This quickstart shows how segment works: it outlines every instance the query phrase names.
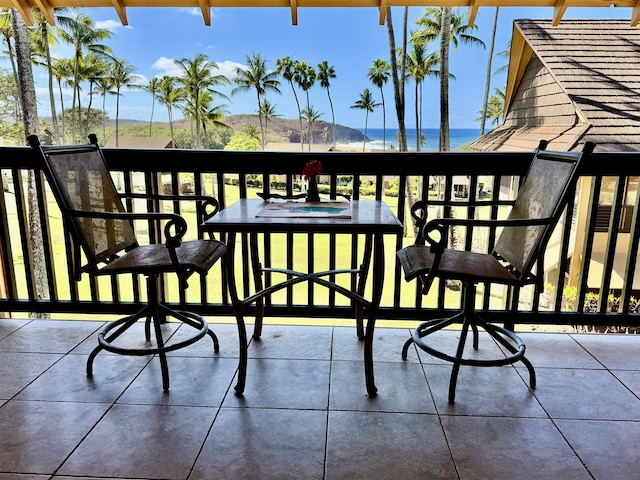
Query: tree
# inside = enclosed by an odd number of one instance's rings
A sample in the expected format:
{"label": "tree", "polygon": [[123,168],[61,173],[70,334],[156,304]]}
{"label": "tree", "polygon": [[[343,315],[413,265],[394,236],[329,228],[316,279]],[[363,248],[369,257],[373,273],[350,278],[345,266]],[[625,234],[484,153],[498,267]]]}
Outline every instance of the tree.
{"label": "tree", "polygon": [[[14,36],[13,29],[12,10],[8,8],[2,8],[0,11],[0,33],[3,37],[4,42],[6,45],[9,58],[12,68],[13,75],[16,86],[19,85],[19,80],[15,57],[15,50],[11,40]],[[21,119],[22,112],[21,106],[19,104],[17,109]],[[20,100],[19,95],[18,97],[18,103]]]}
{"label": "tree", "polygon": [[233,134],[228,144],[224,148],[224,150],[238,150],[242,151],[251,150],[261,150],[260,139],[250,135],[241,130]]}
{"label": "tree", "polygon": [[410,53],[407,57],[407,70],[409,75],[415,79],[415,109],[416,131],[416,150],[420,151],[424,140],[421,129],[422,125],[422,83],[427,76],[438,76],[440,71],[436,68],[439,64],[439,57],[436,53],[426,54],[426,46],[422,41],[412,41],[412,48]]}
{"label": "tree", "polygon": [[[399,60],[396,46],[391,7],[387,7],[386,20],[390,52],[390,61],[393,85],[394,89],[394,100],[398,126],[398,147],[399,151],[407,151],[405,115],[404,73],[406,68],[405,62],[406,58],[408,7],[404,7],[403,34],[402,46],[399,49]],[[410,187],[406,191],[411,192]],[[398,59],[400,64],[398,66]]]}
{"label": "tree", "polygon": [[315,110],[313,106],[309,106],[309,107],[303,110],[302,114],[304,119],[308,121],[309,127],[309,136],[308,140],[309,150],[310,151],[313,140],[313,125],[320,119],[323,114]]}
{"label": "tree", "polygon": [[[271,103],[265,98],[260,106],[259,114],[264,118],[265,138],[268,133],[268,121],[274,118],[282,116],[276,112],[276,105]],[[266,137],[263,143],[263,150],[266,143]]]}
{"label": "tree", "polygon": [[[85,50],[112,59],[110,48],[100,42],[110,38],[112,34],[109,30],[100,28],[95,28],[93,20],[84,14],[79,14],[74,18],[70,19],[68,23],[60,28],[60,39],[72,46],[74,50],[74,64],[73,93],[72,108],[76,109],[76,103],[79,102],[80,82],[80,64]],[[76,119],[75,114],[72,117],[72,141],[76,141]]]}
{"label": "tree", "polygon": [[480,136],[484,135],[485,129],[485,123],[487,116],[488,101],[492,71],[492,61],[496,35],[499,12],[499,7],[496,5],[492,29],[492,33],[488,55],[486,75],[484,96],[483,99],[483,104],[481,116]]}
{"label": "tree", "polygon": [[[57,59],[52,62],[52,72],[58,84],[59,94],[60,99],[61,111],[64,112],[64,100],[62,86],[64,80],[66,86],[71,84],[74,73],[74,63],[72,59]],[[62,143],[65,143],[65,124],[64,115],[61,114],[61,131],[59,136]]]}
{"label": "tree", "polygon": [[111,63],[110,75],[115,90],[116,100],[115,134],[116,138],[116,147],[119,147],[119,113],[121,90],[126,87],[136,86],[140,80],[140,76],[134,74],[134,67],[124,60],[114,60],[112,64]]}
{"label": "tree", "polygon": [[450,151],[449,116],[449,103],[448,99],[449,89],[449,43],[453,44],[456,51],[460,43],[485,46],[484,42],[470,33],[478,29],[476,25],[469,25],[466,21],[466,12],[460,14],[458,8],[446,7],[426,7],[422,15],[414,23],[424,28],[414,32],[413,37],[418,41],[429,42],[439,38],[440,42],[440,151]]}
{"label": "tree", "polygon": [[301,108],[294,85],[294,80],[297,62],[293,60],[288,56],[276,60],[276,71],[288,81],[292,89],[297,106],[300,129],[300,135],[301,149],[304,150],[304,144],[302,140],[302,119]]}
{"label": "tree", "polygon": [[158,95],[160,88],[160,77],[153,77],[145,87],[142,87],[152,95],[152,107],[150,119],[149,133],[149,137],[153,136],[152,135],[152,130],[153,118],[155,106],[156,96]]}
{"label": "tree", "polygon": [[250,56],[246,57],[247,63],[247,67],[236,67],[234,82],[237,86],[232,91],[232,95],[238,92],[245,92],[252,88],[255,88],[257,96],[258,114],[261,131],[261,145],[263,150],[265,143],[265,129],[263,125],[261,108],[262,102],[262,97],[268,91],[273,91],[281,93],[278,87],[280,82],[277,79],[278,73],[275,71],[269,71],[266,64],[266,60],[261,57],[260,53],[254,53]]}
{"label": "tree", "polygon": [[192,60],[185,58],[178,60],[174,60],[175,64],[180,67],[182,73],[182,77],[177,77],[177,81],[183,85],[185,94],[185,98],[193,107],[192,112],[195,125],[195,130],[196,148],[202,148],[200,129],[202,121],[200,117],[201,107],[201,102],[200,98],[207,90],[213,95],[220,96],[226,99],[225,95],[217,91],[213,90],[214,86],[226,85],[230,83],[227,77],[223,75],[215,75],[211,72],[218,69],[218,65],[214,62],[209,61],[205,54],[199,54]]}
{"label": "tree", "polygon": [[368,117],[369,113],[374,111],[375,107],[382,105],[376,102],[375,101],[369,89],[365,88],[363,92],[360,95],[360,99],[355,102],[351,107],[352,108],[362,109],[365,110],[365,125],[363,147],[363,151],[365,151],[367,136]]}
{"label": "tree", "polygon": [[175,86],[176,80],[175,78],[166,75],[160,78],[159,90],[157,96],[158,101],[167,107],[171,139],[175,144],[175,140],[172,111],[174,107],[178,106],[180,102],[184,100],[184,90]]}
{"label": "tree", "polygon": [[391,67],[389,63],[381,59],[375,59],[368,71],[367,76],[372,83],[379,88],[381,95],[381,99],[383,114],[383,150],[386,150],[386,110],[383,89],[383,87],[389,79],[390,75]]}
{"label": "tree", "polygon": [[496,88],[494,94],[490,98],[485,109],[478,112],[481,115],[475,121],[487,120],[491,120],[491,124],[495,126],[499,125],[501,122],[504,114],[505,98],[505,93],[502,89]]}
{"label": "tree", "polygon": [[320,83],[321,87],[326,89],[331,109],[333,130],[332,129],[333,137],[333,147],[335,148],[336,143],[335,130],[336,130],[335,117],[334,109],[329,89],[330,85],[330,80],[336,78],[335,70],[333,66],[329,66],[327,61],[325,60],[318,64],[318,68],[317,79]]}
{"label": "tree", "polygon": [[[23,18],[16,9],[12,7],[11,11],[12,25],[15,39],[16,57],[19,91],[23,113],[23,120],[25,137],[31,135],[38,135],[38,119],[37,102],[30,53],[28,30]],[[28,203],[29,242],[32,258],[29,263],[34,266],[34,276],[33,293],[36,299],[48,299],[48,283],[45,265],[46,265],[43,248],[44,243],[41,230],[40,211],[38,205],[34,171],[29,169],[27,181]],[[29,313],[33,318],[48,318],[49,314]]]}
{"label": "tree", "polygon": [[105,76],[104,77],[98,78],[96,82],[96,86],[97,92],[101,95],[102,99],[102,128],[103,132],[102,141],[105,142],[106,140],[106,121],[107,117],[106,110],[106,99],[107,95],[115,95],[114,85],[112,80],[109,77]]}
{"label": "tree", "polygon": [[[315,68],[307,64],[306,61],[300,61],[295,66],[294,79],[298,86],[306,93],[306,107],[308,111],[311,108],[309,96],[309,91],[313,86],[316,79]],[[311,125],[309,122],[307,125],[308,134],[308,138],[311,138]],[[302,137],[302,130],[301,133],[301,139]],[[310,144],[309,149],[310,151]]]}

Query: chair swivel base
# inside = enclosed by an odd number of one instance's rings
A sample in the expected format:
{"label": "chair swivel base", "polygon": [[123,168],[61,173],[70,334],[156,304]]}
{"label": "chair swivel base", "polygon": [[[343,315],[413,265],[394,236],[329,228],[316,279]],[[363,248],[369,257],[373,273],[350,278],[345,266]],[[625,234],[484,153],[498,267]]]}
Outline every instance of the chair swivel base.
{"label": "chair swivel base", "polygon": [[[508,365],[520,361],[527,367],[530,379],[529,383],[532,390],[536,385],[536,378],[535,371],[532,365],[524,355],[525,351],[525,345],[520,337],[511,331],[506,329],[486,322],[474,312],[463,311],[449,318],[432,319],[423,323],[412,332],[412,337],[404,343],[401,357],[406,360],[409,347],[413,342],[422,350],[433,356],[452,363],[453,365],[450,379],[448,401],[454,403],[458,373],[461,365],[465,365],[485,367]],[[485,359],[465,358],[463,354],[469,329],[472,329],[472,338],[474,351],[478,349],[479,337],[479,328],[485,331],[500,344],[509,351],[511,355],[494,359]],[[462,324],[459,341],[455,355],[449,355],[427,344],[425,337],[453,324]]]}
{"label": "chair swivel base", "polygon": [[[170,308],[162,304],[149,304],[133,315],[111,322],[101,329],[98,338],[99,345],[91,352],[87,361],[86,372],[89,377],[93,375],[93,362],[96,356],[100,351],[105,350],[117,354],[135,356],[158,355],[160,360],[163,386],[164,391],[169,390],[169,377],[166,353],[186,347],[198,341],[206,335],[210,336],[213,342],[214,352],[219,352],[219,342],[214,332],[210,330],[205,319],[196,313],[176,310]],[[153,348],[129,348],[118,346],[113,343],[119,336],[146,316],[145,325],[145,338],[146,342],[151,342],[151,326],[153,325],[157,346]],[[161,327],[167,317],[172,317],[195,329],[195,333],[182,341],[166,345],[163,338]]]}

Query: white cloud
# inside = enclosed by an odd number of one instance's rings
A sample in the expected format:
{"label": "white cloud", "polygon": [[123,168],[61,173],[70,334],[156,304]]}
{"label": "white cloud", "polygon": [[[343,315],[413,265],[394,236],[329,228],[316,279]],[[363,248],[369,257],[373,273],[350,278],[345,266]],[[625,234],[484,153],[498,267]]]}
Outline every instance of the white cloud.
{"label": "white cloud", "polygon": [[[181,76],[182,72],[182,69],[176,65],[174,59],[163,57],[159,57],[151,66],[151,68],[158,71],[160,76],[164,75],[175,76]],[[235,77],[234,71],[236,67],[246,69],[245,65],[232,61],[226,60],[223,62],[216,62],[218,66],[218,70],[213,73],[224,75],[231,80]]]}
{"label": "white cloud", "polygon": [[108,30],[113,33],[122,28],[133,28],[130,26],[125,26],[118,20],[107,20],[103,21],[96,21],[94,26],[98,29],[104,29]]}
{"label": "white cloud", "polygon": [[236,68],[247,69],[246,65],[241,64],[233,61],[226,60],[223,62],[216,62],[218,66],[218,73],[224,75],[231,80],[236,76],[234,72]]}

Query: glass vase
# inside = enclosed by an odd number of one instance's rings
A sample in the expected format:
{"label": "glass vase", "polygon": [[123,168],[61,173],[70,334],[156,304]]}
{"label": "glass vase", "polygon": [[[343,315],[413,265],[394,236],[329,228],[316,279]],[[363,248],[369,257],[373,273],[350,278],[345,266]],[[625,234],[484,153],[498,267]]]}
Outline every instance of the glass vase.
{"label": "glass vase", "polygon": [[308,179],[306,202],[319,202],[320,200],[319,193],[318,189],[317,176],[313,176]]}

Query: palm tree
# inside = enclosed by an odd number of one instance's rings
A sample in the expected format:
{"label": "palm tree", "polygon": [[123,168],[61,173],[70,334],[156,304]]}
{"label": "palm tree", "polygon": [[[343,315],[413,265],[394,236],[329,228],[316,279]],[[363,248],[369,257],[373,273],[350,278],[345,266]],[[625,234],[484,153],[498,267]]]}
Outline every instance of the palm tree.
{"label": "palm tree", "polygon": [[[294,79],[298,86],[306,93],[306,106],[308,111],[310,107],[309,91],[313,86],[316,79],[315,68],[305,62],[307,61],[302,61],[295,64]],[[307,125],[308,134],[308,138],[311,138],[311,126],[309,122]],[[302,130],[301,133],[301,138],[302,136]]]}
{"label": "palm tree", "polygon": [[302,130],[302,118],[300,105],[294,85],[294,80],[297,62],[293,60],[288,56],[276,60],[276,71],[288,81],[292,89],[296,103],[298,112],[298,116],[300,127],[300,136],[301,148],[303,151]]}
{"label": "palm tree", "polygon": [[379,88],[381,94],[383,115],[383,151],[386,147],[386,109],[383,91],[383,87],[389,79],[390,75],[391,67],[389,63],[381,59],[375,59],[368,71],[367,76],[372,83]]}
{"label": "palm tree", "polygon": [[84,14],[79,14],[74,18],[70,19],[68,23],[60,28],[59,32],[61,40],[72,46],[74,50],[74,72],[73,85],[74,83],[72,106],[72,141],[76,140],[75,136],[76,130],[76,119],[75,114],[76,102],[79,101],[80,81],[79,75],[80,71],[80,63],[84,54],[84,50],[112,59],[110,48],[100,42],[109,39],[112,34],[109,30],[101,28],[95,28],[93,20]]}
{"label": "palm tree", "polygon": [[116,110],[115,125],[116,147],[119,147],[119,112],[121,92],[122,88],[129,87],[134,87],[139,84],[140,76],[134,74],[134,67],[124,60],[119,60],[115,59],[111,65],[110,77],[113,83],[116,97]]}
{"label": "palm tree", "polygon": [[368,118],[369,112],[373,112],[376,107],[381,105],[380,103],[376,103],[369,89],[365,88],[363,92],[360,95],[360,99],[355,102],[350,108],[356,108],[365,110],[366,113],[365,118],[365,125],[363,147],[363,151],[365,151],[366,142],[367,136]]}
{"label": "palm tree", "polygon": [[178,60],[174,60],[175,64],[180,67],[182,73],[182,77],[177,77],[177,81],[184,85],[185,97],[192,105],[198,107],[193,109],[194,120],[195,124],[195,143],[196,147],[201,147],[200,129],[201,123],[200,115],[201,109],[200,107],[201,103],[200,98],[204,93],[208,91],[215,95],[220,96],[226,99],[225,95],[212,89],[215,86],[226,85],[230,83],[227,77],[223,75],[215,75],[211,72],[218,69],[217,63],[208,60],[206,54],[199,54],[192,60],[185,58]]}
{"label": "palm tree", "polygon": [[150,138],[152,135],[152,127],[155,104],[156,97],[159,92],[160,86],[160,78],[154,76],[144,88],[147,92],[151,93],[152,97],[152,107],[150,119],[149,136]]}
{"label": "palm tree", "polygon": [[237,86],[232,91],[232,95],[238,92],[245,92],[252,88],[255,88],[257,95],[258,114],[261,131],[261,144],[262,150],[264,150],[265,140],[265,131],[262,120],[261,103],[262,105],[262,97],[268,90],[281,93],[278,87],[280,82],[277,79],[278,73],[275,71],[269,71],[266,64],[266,60],[261,57],[260,53],[253,53],[250,57],[246,56],[247,64],[247,68],[236,67],[234,82]]}
{"label": "palm tree", "polygon": [[336,129],[334,109],[329,89],[330,85],[330,80],[336,78],[335,70],[333,66],[329,66],[327,61],[325,60],[318,64],[318,68],[317,79],[319,81],[322,88],[326,88],[331,110],[332,115],[333,135],[333,146],[335,149],[336,141],[335,131]]}
{"label": "palm tree", "polygon": [[[23,18],[16,9],[12,7],[11,12],[12,26],[14,34],[19,91],[21,102],[25,137],[33,134],[38,135],[37,100],[30,56],[28,28]],[[44,299],[48,297],[48,283],[45,265],[46,265],[43,248],[44,243],[41,229],[40,212],[36,193],[35,170],[29,170],[27,181],[28,203],[29,240],[32,258],[29,263],[34,266],[34,291],[36,299]],[[49,314],[30,313],[29,316],[44,318],[49,317]]]}
{"label": "palm tree", "polygon": [[274,118],[282,116],[276,112],[276,105],[271,103],[265,98],[262,102],[260,108],[259,113],[264,119],[265,137],[268,133],[268,121]]}
{"label": "palm tree", "polygon": [[469,25],[466,21],[466,12],[460,13],[457,8],[447,7],[426,7],[422,15],[414,23],[422,27],[422,30],[417,30],[413,35],[416,41],[431,42],[439,37],[440,41],[440,151],[450,151],[448,86],[449,78],[449,43],[453,44],[456,51],[460,43],[485,46],[484,42],[470,33],[478,29],[476,25]]}
{"label": "palm tree", "polygon": [[497,87],[494,94],[490,98],[485,109],[479,112],[480,116],[475,121],[487,120],[491,120],[491,124],[495,126],[499,125],[501,122],[504,114],[505,96],[505,91]]}
{"label": "palm tree", "polygon": [[[11,40],[14,36],[13,30],[12,11],[8,8],[2,8],[0,11],[0,32],[6,45],[9,58],[12,68],[13,75],[16,86],[19,86],[18,74],[15,57],[15,50]],[[18,105],[18,111],[22,114],[20,105]],[[18,103],[19,101],[19,95],[18,97]]]}
{"label": "palm tree", "polygon": [[74,61],[71,59],[57,59],[52,62],[52,72],[58,84],[59,93],[61,110],[60,121],[61,119],[61,133],[60,138],[63,144],[65,142],[65,117],[64,100],[62,86],[64,80],[65,86],[66,86],[71,82],[74,74]]}
{"label": "palm tree", "polygon": [[83,136],[85,138],[88,134],[89,121],[91,113],[91,108],[94,94],[99,93],[98,91],[94,90],[94,86],[103,78],[108,77],[110,65],[102,57],[91,54],[86,57],[86,61],[82,63],[82,72],[81,76],[89,81],[89,89],[88,93],[89,97],[89,102],[86,113],[86,120],[84,123],[85,130]]}
{"label": "palm tree", "polygon": [[412,41],[412,49],[410,53],[407,57],[407,72],[415,81],[415,109],[416,131],[416,150],[420,152],[423,139],[421,128],[422,126],[422,83],[427,76],[438,76],[440,71],[436,68],[439,64],[439,57],[436,53],[426,54],[426,45],[419,41]]}
{"label": "palm tree", "polygon": [[165,74],[160,80],[159,90],[157,96],[158,101],[167,107],[171,138],[173,143],[175,141],[174,136],[173,116],[172,114],[174,106],[178,106],[180,102],[184,99],[184,90],[175,86],[176,79]]}
{"label": "palm tree", "polygon": [[303,118],[307,121],[310,126],[309,129],[308,148],[309,152],[311,149],[311,145],[313,142],[313,125],[321,118],[323,114],[315,110],[313,106],[311,106],[303,110],[302,114]]}
{"label": "palm tree", "polygon": [[106,76],[97,79],[96,84],[96,88],[97,92],[101,95],[102,99],[102,124],[103,134],[102,138],[104,143],[106,140],[106,95],[115,95],[114,85],[112,80]]}
{"label": "palm tree", "polygon": [[[407,31],[408,11],[408,7],[404,7],[403,24],[403,38],[401,47],[396,48],[395,37],[392,19],[392,14],[391,7],[387,7],[386,14],[386,21],[390,54],[390,62],[393,86],[394,88],[394,100],[398,125],[398,139],[399,143],[398,147],[399,151],[407,151],[405,116],[404,72],[406,67],[405,63],[406,59]],[[409,182],[409,176],[406,181]],[[412,192],[409,188],[407,191]]]}
{"label": "palm tree", "polygon": [[490,85],[492,73],[492,61],[496,35],[499,12],[499,7],[495,6],[495,11],[490,44],[488,55],[486,75],[484,96],[483,99],[483,106],[481,118],[480,132],[480,136],[484,135],[485,127],[485,123],[487,116],[488,96],[489,98]]}

